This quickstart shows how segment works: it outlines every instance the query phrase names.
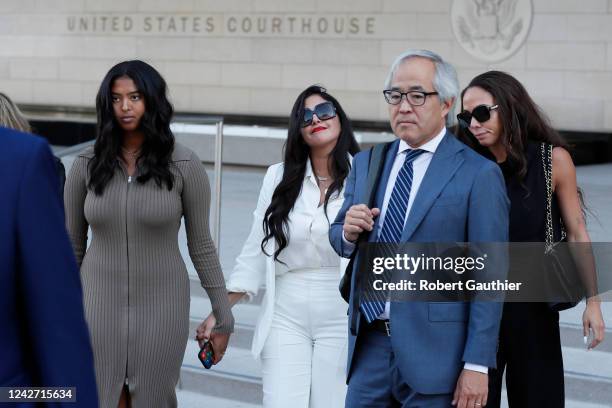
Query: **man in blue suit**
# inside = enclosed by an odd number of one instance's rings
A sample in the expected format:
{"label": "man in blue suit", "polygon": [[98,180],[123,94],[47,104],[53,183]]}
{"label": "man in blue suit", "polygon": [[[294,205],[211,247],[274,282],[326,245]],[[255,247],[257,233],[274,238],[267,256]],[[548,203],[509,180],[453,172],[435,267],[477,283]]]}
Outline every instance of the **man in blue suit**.
{"label": "man in blue suit", "polygon": [[[0,387],[76,387],[76,402],[51,402],[44,405],[55,407],[97,407],[98,403],[91,345],[84,315],[80,277],[64,224],[64,216],[59,197],[59,182],[53,157],[47,143],[41,138],[0,127],[0,382]],[[10,407],[33,407],[38,405],[33,402],[15,400]]]}
{"label": "man in blue suit", "polygon": [[[458,93],[458,82],[454,68],[435,53],[424,50],[411,50],[398,57],[392,66],[383,92],[388,105],[391,128],[398,139],[388,149],[372,208],[367,207],[366,189],[368,177],[369,150],[356,155],[345,189],[345,202],[330,230],[330,242],[341,256],[350,257],[361,232],[370,231],[369,242],[505,242],[508,238],[508,218],[509,204],[501,171],[496,164],[482,157],[458,141],[444,126]],[[356,286],[360,260],[358,252],[352,276],[349,308],[350,322],[346,407],[447,407],[453,404],[463,408],[486,406],[489,367],[494,367],[502,302],[389,302],[388,297],[378,300],[364,295],[371,285]]]}

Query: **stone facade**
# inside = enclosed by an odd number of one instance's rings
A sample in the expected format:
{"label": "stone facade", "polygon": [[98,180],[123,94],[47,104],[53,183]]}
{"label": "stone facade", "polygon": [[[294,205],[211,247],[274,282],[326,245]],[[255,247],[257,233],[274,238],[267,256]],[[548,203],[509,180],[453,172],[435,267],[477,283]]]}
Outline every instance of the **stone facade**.
{"label": "stone facade", "polygon": [[21,103],[91,107],[100,82],[105,72],[117,61],[136,58],[144,59],[158,68],[168,81],[173,102],[179,111],[277,116],[286,116],[297,94],[308,85],[321,82],[340,100],[353,119],[383,121],[388,117],[381,92],[388,66],[396,55],[408,48],[428,48],[441,54],[456,66],[462,86],[475,75],[487,69],[503,69],[518,77],[548,114],[556,128],[568,130],[612,131],[612,0],[534,0],[531,28],[523,45],[512,55],[501,62],[487,63],[474,58],[460,45],[451,27],[451,0],[222,0],[105,0],[1,0],[0,10],[0,89]]}

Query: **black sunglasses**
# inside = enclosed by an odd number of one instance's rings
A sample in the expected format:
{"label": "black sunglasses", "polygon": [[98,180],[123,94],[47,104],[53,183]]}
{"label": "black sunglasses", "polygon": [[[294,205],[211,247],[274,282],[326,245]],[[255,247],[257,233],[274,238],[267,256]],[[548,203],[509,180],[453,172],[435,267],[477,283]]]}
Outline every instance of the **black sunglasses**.
{"label": "black sunglasses", "polygon": [[469,128],[472,118],[476,119],[481,124],[489,120],[491,116],[490,112],[497,109],[498,105],[491,106],[483,104],[476,107],[470,112],[465,110],[457,115],[457,118],[460,126],[464,128]]}
{"label": "black sunglasses", "polygon": [[304,110],[304,114],[302,123],[301,127],[306,127],[311,125],[315,114],[319,120],[324,121],[332,118],[336,116],[336,111],[335,107],[332,102],[324,102],[315,106],[313,110],[306,108]]}

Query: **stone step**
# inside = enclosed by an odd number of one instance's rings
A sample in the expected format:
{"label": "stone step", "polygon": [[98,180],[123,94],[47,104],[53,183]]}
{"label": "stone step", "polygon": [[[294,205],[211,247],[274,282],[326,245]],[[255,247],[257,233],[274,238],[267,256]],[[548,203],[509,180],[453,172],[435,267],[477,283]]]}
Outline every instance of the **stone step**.
{"label": "stone step", "polygon": [[[198,347],[196,342],[190,341],[188,345],[181,372],[181,389],[207,396],[226,397],[230,396],[234,400],[252,403],[261,403],[262,396],[260,363],[252,358],[249,350],[230,346],[223,361],[218,365],[209,370],[204,369],[197,358]],[[593,351],[586,351],[572,348],[564,347],[563,352],[565,361],[581,361],[582,368],[576,365],[575,369],[583,369],[579,371],[566,369],[565,378],[566,397],[568,401],[567,407],[584,408],[609,407],[612,400],[612,357],[609,353]]]}
{"label": "stone step", "polygon": [[[590,407],[591,405],[579,405],[588,402],[594,407],[609,406],[612,399],[612,331],[607,329],[607,339],[594,350],[587,351],[583,343],[582,328],[579,324],[571,323],[576,317],[576,311],[571,316],[560,323],[565,372],[565,384],[569,407]],[[237,304],[233,310],[236,322],[236,330],[230,341],[230,346],[223,362],[207,373],[196,358],[196,363],[184,368],[186,377],[197,390],[204,381],[199,376],[207,374],[216,373],[214,380],[240,386],[246,395],[239,401],[262,401],[247,398],[258,398],[261,394],[260,386],[261,382],[259,363],[254,360],[250,354],[250,348],[255,324],[261,307],[256,304]],[[210,311],[210,305],[207,297],[193,297],[191,309],[191,333],[195,333],[195,328]],[[195,357],[198,347],[194,345],[195,351],[191,351]]]}
{"label": "stone step", "polygon": [[[565,403],[565,408],[610,408],[611,404],[602,404],[580,401],[572,400],[566,398]],[[501,408],[509,408],[506,391],[503,389],[502,394]]]}
{"label": "stone step", "polygon": [[231,395],[224,398],[215,397],[197,392],[193,392],[184,390],[177,389],[177,395],[178,407],[183,408],[200,408],[204,407],[225,408],[261,408],[261,404],[254,404],[231,399]]}
{"label": "stone step", "polygon": [[[560,323],[565,325],[582,327],[582,315],[585,309],[585,303],[584,301],[572,308],[559,313],[559,319]],[[601,308],[604,320],[608,328],[612,329],[612,302],[606,301],[601,302]]]}
{"label": "stone step", "polygon": [[257,404],[261,404],[263,398],[260,363],[252,357],[250,350],[233,347],[229,347],[223,360],[217,365],[208,370],[203,367],[197,356],[200,346],[194,341],[189,341],[183,361],[179,386],[181,390],[199,393],[209,396],[225,398],[229,396],[234,400]]}
{"label": "stone step", "polygon": [[[582,325],[560,322],[560,335],[563,347],[570,347],[580,349],[585,349]],[[595,350],[602,352],[607,352],[612,353],[612,328],[607,328],[605,332],[606,336],[603,342],[599,344]]]}
{"label": "stone step", "polygon": [[571,373],[566,370],[564,375],[565,381],[565,392],[566,398],[575,401],[586,402],[594,404],[598,406],[612,407],[612,378],[608,377],[599,377],[578,373]]}
{"label": "stone step", "polygon": [[574,401],[587,401],[591,403],[604,405],[593,405],[593,407],[605,406],[612,407],[612,302],[602,302],[601,306],[606,326],[606,338],[596,349],[587,351],[583,341],[582,315],[586,305],[583,301],[575,307],[560,313],[560,330],[564,363],[566,397]]}
{"label": "stone step", "polygon": [[585,401],[602,404],[609,404],[606,406],[612,406],[612,353],[604,351],[592,350],[588,351],[584,348],[564,347],[562,349],[564,363],[565,379],[565,389],[567,398],[578,401]]}
{"label": "stone step", "polygon": [[585,345],[579,348],[563,346],[562,348],[564,360],[570,364],[566,364],[566,369],[571,372],[588,373],[597,376],[607,377],[612,379],[612,353],[598,349],[600,348],[587,350]]}
{"label": "stone step", "polygon": [[[612,376],[608,367],[612,367],[612,356],[609,352],[591,351],[569,347],[563,347],[565,367],[565,384],[567,397],[577,401],[588,401],[600,403],[612,402]],[[240,336],[233,336],[225,359],[222,363],[228,362],[227,366],[220,365],[219,370],[228,375],[232,382],[240,382],[243,378],[242,373],[246,370],[252,373],[257,371],[257,364],[250,354],[250,342],[240,341],[236,343]],[[236,372],[232,371],[236,365],[240,369]],[[239,363],[235,364],[233,359],[237,359]],[[197,348],[193,352],[197,352]]]}

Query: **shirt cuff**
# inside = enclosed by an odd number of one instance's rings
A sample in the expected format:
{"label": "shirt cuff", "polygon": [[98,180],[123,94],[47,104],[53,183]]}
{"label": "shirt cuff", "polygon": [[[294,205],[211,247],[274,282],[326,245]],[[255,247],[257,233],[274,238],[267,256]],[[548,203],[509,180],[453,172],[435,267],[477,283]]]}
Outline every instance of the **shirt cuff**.
{"label": "shirt cuff", "polygon": [[479,372],[484,374],[488,374],[488,367],[480,365],[469,363],[466,362],[464,365],[464,369]]}
{"label": "shirt cuff", "polygon": [[345,254],[350,254],[354,251],[356,244],[347,240],[344,235],[344,231],[342,234],[343,250],[342,252]]}

